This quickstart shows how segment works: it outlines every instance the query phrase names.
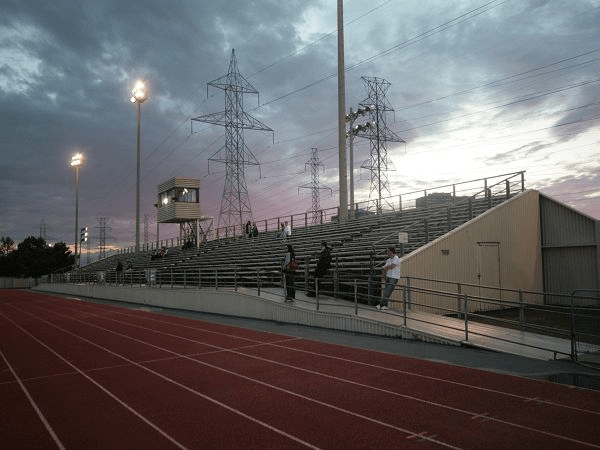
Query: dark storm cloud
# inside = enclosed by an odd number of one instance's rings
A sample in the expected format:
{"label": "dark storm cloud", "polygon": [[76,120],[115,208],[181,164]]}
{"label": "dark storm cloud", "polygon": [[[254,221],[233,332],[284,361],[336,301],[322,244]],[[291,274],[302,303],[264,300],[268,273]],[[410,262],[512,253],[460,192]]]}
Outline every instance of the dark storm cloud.
{"label": "dark storm cloud", "polygon": [[[153,219],[157,184],[173,176],[202,178],[201,207],[218,221],[225,165],[207,161],[224,145],[224,128],[205,124],[190,125],[190,118],[224,110],[224,92],[205,84],[226,74],[234,47],[240,72],[261,94],[244,98],[245,110],[275,130],[274,143],[271,133],[247,131],[246,143],[262,167],[247,167],[246,176],[255,216],[263,218],[310,209],[310,195],[298,194],[298,187],[311,181],[304,168],[313,147],[318,147],[326,169],[321,180],[335,191],[334,197],[323,195],[323,206],[335,206],[337,200],[337,98],[335,12],[333,3],[315,0],[220,2],[175,1],[9,1],[0,5],[0,54],[7,63],[0,63],[0,141],[3,169],[0,175],[0,234],[9,234],[18,241],[33,233],[43,217],[57,239],[70,241],[74,210],[74,172],[67,164],[73,152],[81,150],[87,159],[81,170],[81,222],[95,226],[97,217],[112,217],[114,244],[129,245],[134,235],[132,223],[135,198],[135,145],[136,107],[128,102],[133,79],[147,78],[150,98],[142,106],[142,210]],[[361,76],[378,76],[391,82],[387,97],[396,112],[388,125],[408,142],[407,149],[389,146],[390,155],[409,155],[414,148],[428,156],[428,165],[449,145],[448,136],[486,125],[494,136],[517,135],[502,149],[472,160],[493,167],[564,152],[551,149],[554,143],[567,143],[597,129],[598,85],[591,82],[598,74],[600,53],[568,59],[594,50],[599,41],[600,10],[590,2],[511,1],[507,2],[400,2],[383,0],[372,5],[346,0],[346,108],[355,107],[368,96]],[[417,181],[404,172],[401,159],[391,161],[402,173],[396,188],[402,190],[455,181],[449,174],[419,168]],[[356,164],[357,187],[368,196],[369,180],[358,167],[369,155],[368,142],[357,143]],[[517,128],[532,121],[531,127],[552,129],[554,140],[528,135]]]}
{"label": "dark storm cloud", "polygon": [[[74,150],[83,150],[87,162],[81,169],[81,195],[102,205],[109,214],[118,214],[131,208],[132,169],[135,163],[131,150],[134,140],[135,112],[127,101],[132,78],[142,75],[149,80],[152,98],[144,106],[144,142],[161,142],[171,126],[187,120],[183,110],[172,105],[201,103],[207,82],[227,72],[231,47],[237,45],[263,56],[265,62],[257,61],[258,66],[272,62],[272,54],[293,50],[289,30],[289,19],[300,2],[263,2],[259,5],[245,4],[244,8],[216,2],[199,7],[195,2],[103,2],[11,2],[2,7],[4,25],[15,30],[8,47],[27,61],[35,62],[36,67],[23,82],[28,89],[2,91],[2,135],[3,157],[12,162],[9,173],[16,175],[10,181],[3,176],[4,192],[15,198],[24,185],[42,197],[50,191],[46,182],[63,194],[73,195],[73,175],[65,166]],[[63,217],[71,216],[72,205],[63,203],[53,205],[56,213]],[[161,95],[169,102],[166,113],[177,111],[180,117],[158,115]],[[147,203],[151,202],[160,176],[148,181]],[[13,82],[20,74],[6,72],[12,69],[3,65],[2,72]],[[19,210],[31,221],[36,210]],[[29,36],[18,34],[23,27],[36,32]],[[170,174],[168,161],[162,165],[162,171]],[[265,19],[273,25],[265,28]]]}

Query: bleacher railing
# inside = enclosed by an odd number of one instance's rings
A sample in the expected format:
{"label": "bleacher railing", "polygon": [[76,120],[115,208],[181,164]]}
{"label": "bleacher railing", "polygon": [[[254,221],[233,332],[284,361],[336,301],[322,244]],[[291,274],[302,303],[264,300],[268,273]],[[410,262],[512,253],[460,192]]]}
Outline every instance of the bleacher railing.
{"label": "bleacher railing", "polygon": [[[387,313],[399,317],[405,327],[408,322],[434,325],[463,335],[461,340],[468,342],[476,335],[553,352],[555,357],[564,356],[576,361],[581,354],[600,352],[600,291],[576,291],[569,295],[509,289],[403,276],[389,302],[390,308]],[[51,283],[85,283],[114,286],[160,289],[220,289],[237,291],[242,288],[259,296],[266,291],[271,295],[285,298],[286,278],[278,271],[253,271],[246,268],[232,266],[185,270],[173,268],[163,270],[158,269],[134,270],[121,272],[107,271],[94,273],[84,272],[51,275]],[[381,296],[381,283],[356,279],[342,279],[334,272],[332,276],[317,280],[312,280],[307,271],[300,271],[293,276],[292,281],[297,292],[314,293],[314,297],[298,296],[296,301],[304,307],[317,311],[333,307],[342,313],[358,315],[373,310]],[[476,324],[484,324],[558,338],[571,342],[571,351],[554,348],[552,339],[544,346],[529,345],[520,340],[511,341],[510,334],[490,334]],[[554,302],[551,306],[544,301],[550,298]]]}
{"label": "bleacher railing", "polygon": [[[500,175],[433,187],[404,193],[384,198],[380,203],[378,199],[365,200],[348,205],[350,218],[358,217],[362,214],[379,214],[417,208],[417,207],[434,208],[440,205],[439,201],[445,202],[449,197],[457,202],[467,202],[467,197],[474,198],[488,198],[501,192],[509,196],[516,192],[521,192],[525,190],[525,171],[519,171]],[[336,221],[339,214],[339,207],[335,206],[314,212],[294,213],[290,215],[274,217],[256,221],[259,233],[281,231],[281,226],[287,221],[292,228],[301,228]],[[237,238],[244,235],[244,225],[238,225],[208,230],[205,236],[207,240]],[[179,237],[173,237],[142,245],[141,250],[145,252],[152,251],[165,247],[177,247],[185,244],[185,240]],[[132,246],[119,250],[120,254],[134,253],[136,247]]]}
{"label": "bleacher railing", "polygon": [[[431,195],[433,190],[425,191],[416,191],[423,193],[424,197],[415,200],[414,208],[418,207],[418,200],[423,200],[421,207],[432,210],[428,217],[420,219],[402,230],[406,232],[409,232],[418,227],[422,226],[424,221],[426,230],[427,230],[427,223],[438,218],[451,215],[451,211],[468,206],[472,219],[474,215],[473,210],[473,203],[475,200],[482,199],[487,203],[487,207],[491,209],[494,198],[502,197],[506,199],[510,198],[515,192],[521,192],[525,190],[524,184],[524,171],[515,173],[500,175],[493,178],[483,178],[464,183],[479,183],[483,181],[483,188],[467,188],[458,184],[442,186],[435,190],[439,190],[452,187],[452,202],[448,203],[447,197],[441,196],[441,202],[432,201]],[[373,243],[374,247],[383,242],[395,236],[390,235],[384,237]],[[429,242],[429,237],[426,237],[426,242]]]}

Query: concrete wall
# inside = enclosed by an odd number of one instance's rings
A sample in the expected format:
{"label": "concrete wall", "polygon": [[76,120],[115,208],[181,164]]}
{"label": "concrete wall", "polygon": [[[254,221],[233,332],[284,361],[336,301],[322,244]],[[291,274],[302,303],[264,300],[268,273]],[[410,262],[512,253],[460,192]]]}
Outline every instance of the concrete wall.
{"label": "concrete wall", "polygon": [[204,289],[162,289],[155,287],[131,287],[91,284],[65,284],[41,284],[33,290],[67,296],[77,296],[127,302],[141,305],[194,311],[296,324],[336,330],[408,339],[415,339],[423,341],[457,345],[457,342],[420,332],[411,331],[400,325],[395,325],[354,315],[311,310],[284,303],[280,299],[257,296],[256,289],[245,292],[240,291]]}
{"label": "concrete wall", "polygon": [[24,279],[20,278],[4,277],[0,277],[0,288],[17,289],[25,288],[29,288],[35,286],[38,282],[33,278],[28,278]]}

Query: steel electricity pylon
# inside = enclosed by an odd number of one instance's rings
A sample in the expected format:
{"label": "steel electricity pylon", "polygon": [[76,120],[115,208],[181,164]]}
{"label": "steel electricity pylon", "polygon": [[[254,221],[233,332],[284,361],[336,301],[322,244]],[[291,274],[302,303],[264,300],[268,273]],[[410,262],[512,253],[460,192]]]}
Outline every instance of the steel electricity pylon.
{"label": "steel electricity pylon", "polygon": [[387,142],[395,142],[406,143],[403,139],[398,136],[387,127],[387,117],[389,113],[394,111],[386,97],[386,93],[391,83],[382,78],[372,77],[361,77],[367,89],[368,98],[358,104],[370,109],[368,122],[357,129],[355,136],[370,139],[370,157],[361,167],[370,171],[370,178],[369,209],[373,209],[373,204],[379,214],[383,211],[384,202],[389,209],[395,209],[390,199],[391,195],[387,175],[387,171],[391,170],[392,163],[388,157],[387,148]]}
{"label": "steel electricity pylon", "polygon": [[112,227],[108,226],[109,218],[101,217],[97,218],[98,224],[96,227],[98,230],[98,245],[97,247],[99,251],[99,259],[104,259],[106,256],[107,246],[106,241],[114,238],[107,236],[106,231],[112,229]]}
{"label": "steel electricity pylon", "polygon": [[246,220],[252,220],[252,211],[245,178],[245,166],[260,164],[244,142],[244,129],[274,131],[244,111],[243,94],[258,94],[257,90],[239,73],[234,50],[232,50],[228,74],[206,84],[208,92],[208,85],[225,91],[225,110],[221,112],[202,116],[191,119],[195,121],[209,123],[225,127],[225,145],[209,158],[209,161],[224,163],[226,167],[225,181],[218,227],[226,227],[226,233],[235,233],[236,226],[242,227]]}
{"label": "steel electricity pylon", "polygon": [[320,185],[319,180],[319,176],[320,168],[325,166],[320,161],[317,148],[312,148],[312,155],[310,160],[305,163],[305,167],[310,164],[311,172],[311,183],[300,186],[297,189],[311,189],[312,193],[312,206],[311,210],[312,216],[312,224],[316,224],[320,223],[320,190],[332,190],[329,187]]}

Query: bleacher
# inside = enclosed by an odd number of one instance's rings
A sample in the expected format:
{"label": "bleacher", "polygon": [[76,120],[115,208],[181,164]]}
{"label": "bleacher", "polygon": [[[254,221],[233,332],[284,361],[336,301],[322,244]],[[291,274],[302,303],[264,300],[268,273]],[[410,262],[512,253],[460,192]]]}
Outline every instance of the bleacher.
{"label": "bleacher", "polygon": [[307,276],[315,269],[321,241],[327,241],[332,250],[333,264],[330,285],[331,293],[341,297],[352,290],[351,284],[355,278],[363,283],[360,293],[363,299],[371,293],[370,283],[376,279],[379,267],[383,264],[385,248],[398,245],[398,232],[408,233],[409,240],[402,250],[407,254],[454,229],[511,197],[508,181],[507,189],[494,192],[487,188],[471,196],[455,197],[448,205],[420,205],[400,211],[366,214],[354,218],[352,214],[346,222],[340,225],[337,221],[295,228],[285,242],[277,230],[262,232],[257,238],[235,237],[205,241],[200,247],[183,250],[179,247],[171,247],[163,258],[152,259],[152,252],[133,253],[113,256],[81,268],[80,273],[92,274],[103,271],[107,281],[116,280],[116,265],[120,260],[125,268],[124,275],[135,273],[135,282],[143,283],[149,271],[153,271],[156,277],[154,282],[210,286],[216,278],[213,274],[219,273],[219,284],[229,276],[237,284],[255,285],[259,282],[266,284],[281,284],[281,264],[287,243],[292,243],[301,266],[296,277],[296,285],[303,286]]}

